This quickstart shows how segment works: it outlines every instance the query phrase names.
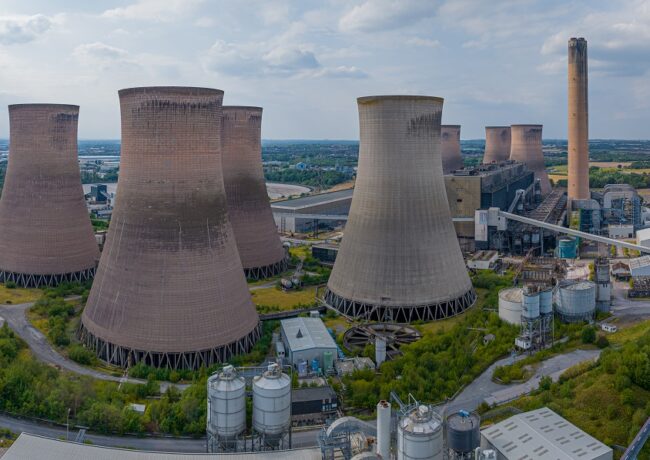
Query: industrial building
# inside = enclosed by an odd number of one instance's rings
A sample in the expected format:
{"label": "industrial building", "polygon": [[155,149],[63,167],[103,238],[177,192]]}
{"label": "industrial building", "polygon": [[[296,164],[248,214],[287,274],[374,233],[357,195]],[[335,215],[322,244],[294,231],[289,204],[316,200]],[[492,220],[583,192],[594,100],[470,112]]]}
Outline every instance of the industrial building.
{"label": "industrial building", "polygon": [[262,167],[261,152],[261,132],[262,108],[258,107],[224,106],[222,118],[222,168],[228,208],[228,214],[234,233],[240,258],[248,279],[269,278],[287,270],[287,257],[279,237],[271,211]]}
{"label": "industrial building", "polygon": [[542,195],[547,195],[551,190],[551,186],[545,166],[542,148],[542,125],[511,125],[511,143],[510,160],[513,160],[524,163],[528,168],[534,172],[536,180],[539,180]]}
{"label": "industrial building", "polygon": [[497,460],[516,460],[527,459],[550,460],[613,460],[613,454],[612,449],[583,431],[546,407],[540,409],[515,415],[481,431],[481,447],[485,449],[494,449],[497,453]]}
{"label": "industrial building", "polygon": [[[524,190],[529,200],[533,197],[534,175],[524,164],[512,161],[506,161],[499,163],[485,165],[459,170],[445,176],[444,180],[448,203],[452,218],[474,218],[476,210],[496,207],[507,212],[517,196],[518,190]],[[474,250],[475,224],[471,222],[453,222],[460,244],[464,250]],[[481,246],[479,249],[488,249]]]}
{"label": "industrial building", "polygon": [[291,410],[292,416],[292,422],[296,425],[316,425],[324,423],[327,419],[335,416],[339,408],[338,398],[336,392],[329,386],[324,386],[320,387],[299,388],[292,390],[292,406]]}
{"label": "industrial building", "polygon": [[345,223],[351,206],[354,189],[347,189],[340,191],[325,193],[298,198],[274,202],[271,207],[278,230],[283,233],[307,233],[320,228],[334,228]]}
{"label": "industrial building", "polygon": [[571,38],[568,42],[568,147],[567,151],[568,163],[568,173],[567,182],[569,203],[575,200],[589,200],[591,196],[589,186],[589,156],[588,133],[588,75],[587,42],[584,38]]}
{"label": "industrial building", "polygon": [[630,259],[629,262],[630,275],[634,278],[639,277],[650,276],[650,255],[646,255],[636,258]]}
{"label": "industrial building", "polygon": [[333,367],[333,362],[337,355],[337,345],[320,318],[302,317],[298,317],[281,320],[281,337],[285,347],[285,356],[289,363],[298,368],[300,374],[300,366],[308,366],[311,371],[320,369],[324,372],[330,371]]}
{"label": "industrial building", "polygon": [[614,226],[618,225],[632,227],[632,234],[643,225],[641,198],[635,188],[627,184],[609,184],[604,187],[602,194],[602,210],[605,223]]}
{"label": "industrial building", "polygon": [[636,234],[636,241],[638,245],[646,247],[650,247],[650,228],[645,228],[647,229],[642,229],[637,231]]}
{"label": "industrial building", "polygon": [[453,226],[445,189],[439,138],[443,99],[434,97],[418,96],[371,96],[358,99],[360,126],[359,166],[349,218],[343,240],[327,286],[324,301],[347,316],[376,321],[406,322],[446,318],[461,313],[472,305],[476,298]]}
{"label": "industrial building", "polygon": [[485,148],[482,164],[499,163],[508,160],[510,156],[511,140],[511,128],[508,126],[485,126],[486,135]]}
{"label": "industrial building", "polygon": [[491,251],[479,250],[474,253],[467,261],[468,268],[479,270],[486,270],[494,268],[499,258],[498,251]]}
{"label": "industrial building", "polygon": [[333,265],[336,259],[337,253],[338,255],[339,246],[337,245],[322,243],[324,244],[316,244],[311,246],[311,253],[314,258],[318,260],[325,265]]}
{"label": "industrial building", "polygon": [[144,87],[119,91],[122,129],[121,172],[113,216],[95,280],[82,316],[80,339],[104,361],[124,367],[141,362],[148,365],[176,369],[194,369],[227,361],[231,356],[248,352],[260,336],[259,319],[249,291],[228,216],[221,166],[221,143],[220,134],[222,90],[182,87]]}
{"label": "industrial building", "polygon": [[20,104],[9,106],[10,140],[10,150],[4,186],[0,200],[0,282],[13,281],[16,285],[25,287],[53,286],[63,282],[84,282],[92,279],[100,256],[85,203],[77,157],[77,134],[79,107],[75,105],[47,104]]}
{"label": "industrial building", "polygon": [[460,140],[460,135],[461,125],[441,125],[440,143],[443,171],[444,175],[450,173],[463,167],[463,161],[461,153]]}

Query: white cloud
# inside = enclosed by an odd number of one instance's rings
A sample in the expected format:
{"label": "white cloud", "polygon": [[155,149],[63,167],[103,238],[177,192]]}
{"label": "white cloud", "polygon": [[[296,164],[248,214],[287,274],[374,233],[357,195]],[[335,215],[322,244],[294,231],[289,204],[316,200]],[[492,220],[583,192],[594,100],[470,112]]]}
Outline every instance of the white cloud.
{"label": "white cloud", "polygon": [[354,66],[337,66],[339,67],[327,68],[323,68],[316,71],[310,76],[317,77],[341,78],[356,79],[360,79],[367,78],[368,74],[360,69]]}
{"label": "white cloud", "polygon": [[285,47],[276,47],[264,55],[262,59],[266,65],[268,70],[275,73],[292,73],[306,69],[313,69],[321,67],[313,52],[301,49],[295,46],[287,46]]}
{"label": "white cloud", "polygon": [[413,37],[406,40],[406,44],[414,46],[434,48],[438,48],[441,44],[439,40],[435,40],[431,39],[417,37]]}
{"label": "white cloud", "polygon": [[215,23],[214,19],[210,17],[202,17],[197,19],[194,23],[194,25],[198,27],[205,28],[214,27]]}
{"label": "white cloud", "polygon": [[52,24],[52,20],[46,16],[41,14],[30,16],[0,16],[0,44],[11,45],[11,44],[26,43],[34,40],[49,29]]}
{"label": "white cloud", "polygon": [[93,43],[83,44],[76,47],[73,52],[74,56],[83,60],[88,59],[94,59],[103,61],[122,60],[128,56],[128,51],[99,42],[95,42]]}
{"label": "white cloud", "polygon": [[339,28],[345,32],[370,32],[405,27],[427,17],[435,16],[435,2],[431,0],[366,0],[355,6],[339,19]]}
{"label": "white cloud", "polygon": [[136,2],[127,6],[107,10],[101,15],[108,18],[138,20],[159,21],[165,22],[177,20],[179,16],[186,14],[192,11],[201,4],[204,0],[137,0]]}

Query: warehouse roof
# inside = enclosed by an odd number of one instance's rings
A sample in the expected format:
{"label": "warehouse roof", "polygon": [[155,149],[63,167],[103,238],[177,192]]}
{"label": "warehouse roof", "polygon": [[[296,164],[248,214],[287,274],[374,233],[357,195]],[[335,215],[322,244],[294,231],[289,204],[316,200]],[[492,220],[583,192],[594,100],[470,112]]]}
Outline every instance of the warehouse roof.
{"label": "warehouse roof", "polygon": [[643,256],[636,258],[630,259],[629,262],[629,266],[631,270],[640,269],[640,268],[644,268],[650,265],[650,256],[645,255],[647,256]]}
{"label": "warehouse roof", "polygon": [[323,386],[321,387],[297,388],[292,391],[292,402],[301,402],[319,400],[332,399],[336,399],[336,394],[333,389],[329,386]]}
{"label": "warehouse roof", "polygon": [[482,436],[507,459],[573,460],[612,459],[614,455],[612,449],[581,430],[548,408],[542,408],[536,410],[516,415],[481,431]]}
{"label": "warehouse roof", "polygon": [[354,189],[347,189],[339,191],[307,196],[300,198],[275,202],[271,204],[272,208],[285,209],[294,209],[294,210],[306,208],[316,205],[347,199],[351,199],[353,194]]}
{"label": "warehouse roof", "polygon": [[169,453],[142,451],[97,446],[64,441],[28,434],[23,432],[1,459],[6,460],[17,460],[43,458],[50,460],[83,460],[87,459],[100,460],[152,460],[156,459],[173,460],[194,460],[199,458],[206,459],[239,460],[320,460],[321,454],[319,449],[300,449],[285,451],[274,451],[222,454],[180,453]]}
{"label": "warehouse roof", "polygon": [[336,344],[320,318],[295,317],[295,318],[285,319],[281,321],[281,325],[284,335],[287,339],[289,347],[292,352],[315,348],[336,348]]}

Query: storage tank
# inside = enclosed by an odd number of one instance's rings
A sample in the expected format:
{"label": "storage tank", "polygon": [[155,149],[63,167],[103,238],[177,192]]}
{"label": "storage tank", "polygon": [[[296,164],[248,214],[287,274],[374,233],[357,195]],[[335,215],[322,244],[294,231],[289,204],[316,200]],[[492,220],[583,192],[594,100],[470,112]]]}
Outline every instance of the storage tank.
{"label": "storage tank", "polygon": [[375,340],[375,358],[376,366],[379,367],[386,359],[386,341],[383,337],[377,336]]}
{"label": "storage tank", "polygon": [[533,320],[538,318],[540,314],[540,293],[532,289],[526,288],[523,290],[522,301],[522,318],[530,320]]}
{"label": "storage tank", "polygon": [[320,366],[318,359],[314,358],[311,362],[311,368],[312,372],[317,373],[319,372]]}
{"label": "storage tank", "polygon": [[323,370],[326,372],[332,369],[333,367],[333,352],[329,351],[325,351],[323,354]]}
{"label": "storage tank", "polygon": [[306,360],[299,360],[297,366],[298,374],[299,376],[303,376],[307,374],[308,368],[308,364]]}
{"label": "storage tank", "polygon": [[420,405],[399,421],[397,437],[397,460],[443,460],[443,424],[441,419],[433,410],[430,406]]}
{"label": "storage tank", "polygon": [[207,384],[208,405],[207,418],[207,430],[210,435],[222,438],[234,438],[246,429],[246,413],[245,380],[237,374],[233,366],[227,365],[220,372],[216,373],[209,378]]}
{"label": "storage tank", "polygon": [[540,314],[543,315],[553,314],[553,308],[552,289],[547,288],[540,291],[540,298],[539,302],[540,306]]}
{"label": "storage tank", "polygon": [[514,325],[519,325],[521,321],[523,289],[519,288],[507,288],[499,291],[499,300],[498,311],[500,319]]}
{"label": "storage tank", "polygon": [[455,454],[471,454],[476,448],[480,446],[480,417],[475,413],[462,410],[447,417],[447,446]]}
{"label": "storage tank", "polygon": [[558,242],[558,257],[564,259],[575,259],[577,256],[577,243],[576,238],[570,236],[566,236],[560,238]]}
{"label": "storage tank", "polygon": [[556,303],[557,307],[557,311],[563,321],[568,322],[579,322],[592,319],[594,315],[596,306],[596,284],[590,281],[566,281],[561,283],[557,293]]}
{"label": "storage tank", "polygon": [[269,439],[275,437],[279,438],[290,429],[291,405],[291,378],[283,372],[278,364],[270,364],[264,374],[253,379],[253,411],[252,422],[254,430]]}

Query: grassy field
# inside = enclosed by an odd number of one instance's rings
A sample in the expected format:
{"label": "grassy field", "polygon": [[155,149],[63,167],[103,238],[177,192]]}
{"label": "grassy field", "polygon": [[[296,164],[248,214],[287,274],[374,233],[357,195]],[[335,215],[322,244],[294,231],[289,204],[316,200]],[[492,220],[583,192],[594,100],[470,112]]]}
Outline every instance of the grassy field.
{"label": "grassy field", "polygon": [[291,256],[295,256],[301,259],[305,259],[307,257],[311,255],[311,247],[308,245],[302,245],[298,246],[293,246],[289,248],[289,252]]}
{"label": "grassy field", "polygon": [[36,301],[42,294],[41,290],[37,289],[16,288],[8,289],[4,284],[0,284],[0,304],[16,304],[32,302]]}
{"label": "grassy field", "polygon": [[251,292],[254,303],[259,306],[277,306],[281,311],[295,309],[301,306],[311,305],[315,304],[316,286],[309,286],[297,291],[283,291],[275,287],[260,289]]}

